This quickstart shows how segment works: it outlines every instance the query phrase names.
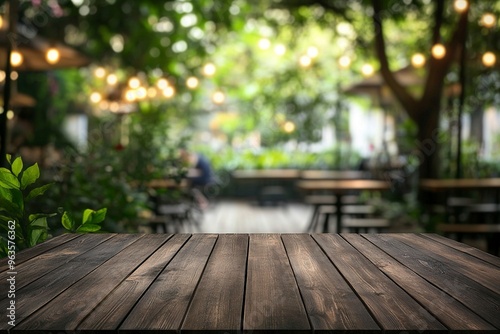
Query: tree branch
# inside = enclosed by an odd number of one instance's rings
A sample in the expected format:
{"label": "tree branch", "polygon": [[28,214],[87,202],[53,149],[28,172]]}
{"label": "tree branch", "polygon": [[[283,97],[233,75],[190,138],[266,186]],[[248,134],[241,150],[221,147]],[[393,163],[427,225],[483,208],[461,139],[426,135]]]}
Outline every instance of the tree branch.
{"label": "tree branch", "polygon": [[417,119],[417,115],[415,111],[416,100],[396,79],[389,67],[388,59],[386,51],[385,41],[383,31],[383,12],[381,2],[381,0],[372,0],[374,12],[373,21],[375,32],[375,43],[376,53],[379,60],[381,73],[384,80],[408,114],[411,118],[415,120]]}

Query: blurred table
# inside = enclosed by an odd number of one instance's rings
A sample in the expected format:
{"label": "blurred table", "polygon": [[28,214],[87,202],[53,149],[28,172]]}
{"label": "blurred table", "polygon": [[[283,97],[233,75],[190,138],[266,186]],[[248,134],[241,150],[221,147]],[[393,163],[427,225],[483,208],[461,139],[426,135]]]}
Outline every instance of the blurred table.
{"label": "blurred table", "polygon": [[[321,332],[364,333],[395,333],[436,331],[449,332],[500,332],[500,284],[500,259],[460,243],[432,234],[311,234],[148,234],[74,234],[60,236],[17,254],[14,268],[8,269],[6,258],[1,261],[1,279],[6,288],[7,278],[15,277],[15,332],[29,331],[38,333],[83,332],[225,333],[257,332],[268,333],[313,333]],[[5,315],[10,302],[6,289],[1,304],[5,318],[0,324],[0,331],[12,330]]]}
{"label": "blurred table", "polygon": [[500,178],[486,178],[482,179],[421,179],[420,184],[421,189],[429,191],[438,191],[461,190],[467,190],[490,189],[500,189]]}
{"label": "blurred table", "polygon": [[[350,180],[305,180],[297,182],[297,187],[303,191],[326,191],[330,192],[336,196],[336,202],[331,204],[336,206],[337,229],[337,233],[340,233],[342,226],[342,199],[343,195],[356,191],[384,191],[390,189],[390,185],[388,182],[376,180],[356,179]],[[325,220],[323,228],[324,233],[328,232],[328,220]]]}

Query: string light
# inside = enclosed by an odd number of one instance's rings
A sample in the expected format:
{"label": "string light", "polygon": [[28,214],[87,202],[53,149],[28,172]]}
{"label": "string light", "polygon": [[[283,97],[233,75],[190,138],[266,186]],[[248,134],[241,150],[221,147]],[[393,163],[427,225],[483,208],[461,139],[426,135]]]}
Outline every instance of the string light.
{"label": "string light", "polygon": [[374,74],[374,69],[372,65],[370,64],[364,64],[361,69],[363,76],[368,77]]}
{"label": "string light", "polygon": [[304,55],[300,57],[299,62],[300,66],[304,67],[308,67],[312,64],[312,60],[309,56],[305,55]]}
{"label": "string light", "polygon": [[90,99],[92,103],[99,103],[102,99],[102,98],[101,94],[97,92],[93,92],[92,94],[91,92]]}
{"label": "string light", "polygon": [[438,43],[434,45],[431,50],[432,56],[437,59],[441,59],[445,57],[446,53],[446,49],[445,46],[439,43]]}
{"label": "string light", "polygon": [[136,97],[141,100],[146,98],[148,94],[147,95],[147,90],[146,88],[141,86],[142,87],[138,87],[136,91]]}
{"label": "string light", "polygon": [[491,67],[495,65],[496,61],[496,57],[494,53],[490,52],[486,52],[482,57],[482,63],[487,67]]}
{"label": "string light", "polygon": [[345,56],[341,56],[338,61],[340,67],[344,69],[348,68],[351,64],[351,60],[349,56],[343,55]]}
{"label": "string light", "polygon": [[110,74],[108,75],[106,80],[109,85],[113,86],[117,84],[118,79],[116,74]]}
{"label": "string light", "polygon": [[482,15],[480,22],[481,25],[487,28],[491,28],[494,27],[496,20],[496,18],[494,14],[490,13],[486,13]]}
{"label": "string light", "polygon": [[466,0],[455,0],[454,5],[454,9],[458,12],[460,13],[466,11],[468,7],[468,1]]}
{"label": "string light", "polygon": [[172,98],[175,94],[175,89],[171,86],[166,87],[163,91],[163,95],[167,98]]}
{"label": "string light", "polygon": [[314,59],[315,58],[319,55],[319,51],[317,47],[313,46],[310,46],[307,50],[307,54],[309,57]]}
{"label": "string light", "polygon": [[13,119],[15,115],[13,111],[12,110],[8,110],[7,114],[6,115],[6,116],[8,120],[12,120]]}
{"label": "string light", "polygon": [[258,47],[263,50],[266,50],[270,48],[271,44],[271,42],[266,38],[261,38],[258,43]]}
{"label": "string light", "polygon": [[132,89],[129,89],[125,91],[125,100],[128,102],[133,102],[135,101],[137,97],[136,95],[136,91]]}
{"label": "string light", "polygon": [[424,55],[420,53],[417,53],[412,56],[411,61],[412,65],[416,68],[420,68],[424,66],[426,61],[425,57]]}
{"label": "string light", "polygon": [[169,86],[169,82],[164,78],[160,78],[157,82],[157,87],[161,90],[163,90]]}
{"label": "string light", "polygon": [[147,90],[147,96],[150,98],[155,98],[157,95],[157,91],[155,87],[149,87]]}
{"label": "string light", "polygon": [[12,65],[12,66],[16,67],[20,66],[23,62],[23,56],[20,52],[16,51],[12,51],[10,60]]}
{"label": "string light", "polygon": [[214,103],[218,104],[222,104],[225,100],[225,96],[223,92],[221,91],[217,91],[212,95],[212,99]]}
{"label": "string light", "polygon": [[47,50],[46,54],[46,58],[47,62],[51,64],[55,64],[59,61],[60,57],[60,52],[55,48],[51,48]]}
{"label": "string light", "polygon": [[206,76],[213,76],[215,74],[216,70],[216,66],[212,63],[207,63],[203,68],[203,74]]}
{"label": "string light", "polygon": [[283,128],[285,132],[290,133],[294,131],[296,127],[294,123],[290,121],[288,121],[284,123]]}
{"label": "string light", "polygon": [[275,46],[274,50],[275,54],[279,56],[283,56],[286,52],[286,48],[283,44],[279,44]]}
{"label": "string light", "polygon": [[104,78],[105,74],[106,76],[106,71],[103,67],[99,67],[95,69],[94,74],[97,78]]}
{"label": "string light", "polygon": [[19,75],[17,71],[12,71],[10,75],[11,80],[13,80],[14,81],[18,79]]}
{"label": "string light", "polygon": [[141,84],[139,79],[136,77],[131,77],[128,82],[128,86],[133,89],[137,89],[140,85]]}
{"label": "string light", "polygon": [[186,80],[186,84],[189,89],[193,89],[197,88],[199,84],[199,80],[195,77],[191,76],[193,77],[190,77]]}

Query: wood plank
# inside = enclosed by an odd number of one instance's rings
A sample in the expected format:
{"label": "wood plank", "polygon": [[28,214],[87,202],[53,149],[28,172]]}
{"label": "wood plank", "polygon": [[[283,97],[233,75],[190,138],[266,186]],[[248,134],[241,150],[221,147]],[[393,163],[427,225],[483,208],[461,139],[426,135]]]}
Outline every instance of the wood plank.
{"label": "wood plank", "polygon": [[419,236],[415,234],[395,234],[394,237],[412,247],[418,249],[423,249],[433,258],[439,261],[442,265],[447,266],[479,283],[493,291],[500,296],[500,268],[484,262],[467,254],[455,251],[451,252],[449,247],[442,244]]}
{"label": "wood plank", "polygon": [[[73,284],[111,258],[137,239],[136,235],[118,234],[109,239],[87,252],[75,258],[70,262],[65,264],[49,274],[42,277],[23,288],[18,290],[16,294],[16,317],[18,323],[33,313],[68,288]],[[0,329],[7,328],[7,323],[0,323]],[[5,306],[6,298],[0,305]]]}
{"label": "wood plank", "polygon": [[480,330],[489,331],[496,329],[458,301],[439,289],[411,270],[359,235],[355,234],[344,234],[343,237],[361,253],[366,257],[384,273],[422,305],[448,328],[452,330],[461,330],[476,331]]}
{"label": "wood plank", "polygon": [[484,261],[494,265],[500,268],[500,257],[487,253],[476,248],[468,245],[440,235],[427,233],[425,234],[420,234],[424,237],[437,241],[454,249],[464,252]]}
{"label": "wood plank", "polygon": [[353,288],[368,308],[380,326],[385,330],[445,330],[444,326],[420,305],[400,287],[391,280],[339,235],[327,234],[321,234],[314,237],[333,263]]}
{"label": "wood plank", "polygon": [[390,235],[386,234],[365,234],[364,237],[403,264],[454,298],[458,300],[494,326],[500,329],[500,317],[498,317],[498,311],[500,308],[500,296],[471,279],[440,263],[423,250],[418,250],[407,245],[397,240]]}
{"label": "wood plank", "polygon": [[[87,234],[80,237],[72,239],[64,243],[64,247],[59,247],[46,252],[34,258],[32,258],[22,263],[17,267],[16,288],[18,290],[48,273],[49,273],[83,253],[89,250],[113,236],[110,234],[99,234],[95,235]],[[9,275],[5,272],[0,275],[0,281],[4,282]]]}
{"label": "wood plank", "polygon": [[[164,243],[170,236],[156,234],[144,235],[146,236],[136,235],[136,241],[120,252],[82,279],[77,282],[48,303],[40,310],[35,313],[15,327],[19,330],[35,330],[39,328],[40,324],[52,330],[65,331],[70,331],[74,330],[87,314],[103,300],[110,292]],[[64,308],[60,307],[64,304]]]}
{"label": "wood plank", "polygon": [[120,331],[154,330],[166,333],[174,333],[179,330],[192,297],[216,241],[217,235],[196,234],[192,236],[176,255],[141,298],[120,327]]}
{"label": "wood plank", "polygon": [[250,239],[247,269],[247,277],[243,325],[243,331],[285,331],[290,333],[310,330],[310,324],[286,253],[279,235],[275,234],[251,234]]}
{"label": "wood plank", "polygon": [[172,237],[160,248],[154,253],[115,289],[96,307],[89,313],[82,323],[79,324],[77,330],[89,331],[96,330],[116,330],[132,308],[153,282],[159,274],[171,260],[188,239],[191,236],[187,234],[179,234]]}
{"label": "wood plank", "polygon": [[[42,243],[30,248],[22,250],[16,254],[16,266],[28,260],[46,252],[49,250],[64,244],[64,243],[81,236],[81,234],[76,234],[66,233],[49,239]],[[6,271],[8,268],[7,258],[5,258],[0,260],[0,272]]]}
{"label": "wood plank", "polygon": [[238,331],[242,326],[243,298],[244,300],[246,262],[247,258],[248,235],[220,235],[198,286],[194,295],[182,327],[182,332],[207,331],[224,333],[225,332]]}
{"label": "wood plank", "polygon": [[366,331],[381,330],[356,294],[341,275],[311,236],[306,234],[299,235],[295,234],[282,235],[282,239],[292,266],[312,327],[316,331],[333,330],[337,331],[350,330]]}

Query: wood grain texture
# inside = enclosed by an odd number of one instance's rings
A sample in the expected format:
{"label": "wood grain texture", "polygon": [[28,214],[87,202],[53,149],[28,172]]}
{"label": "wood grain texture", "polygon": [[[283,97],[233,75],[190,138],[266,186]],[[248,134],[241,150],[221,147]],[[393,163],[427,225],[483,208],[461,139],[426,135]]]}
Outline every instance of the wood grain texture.
{"label": "wood grain texture", "polygon": [[[89,251],[80,255],[49,274],[43,276],[39,279],[16,292],[16,304],[17,305],[16,316],[18,323],[42,307],[68,288],[75,283],[98,267],[135,241],[137,237],[133,235],[116,235],[100,244]],[[0,321],[0,329],[4,328],[7,324]]]}
{"label": "wood grain texture", "polygon": [[123,331],[135,331],[143,329],[161,331],[166,333],[178,331],[180,328],[191,299],[216,241],[218,235],[193,235],[177,254],[137,303],[118,330]]}
{"label": "wood grain texture", "polygon": [[245,282],[245,278],[248,241],[248,235],[220,235],[198,286],[194,295],[182,327],[182,332],[198,331],[223,332],[230,332],[241,328]]}
{"label": "wood grain texture", "polygon": [[397,240],[392,236],[380,234],[376,235],[368,235],[364,235],[364,237],[399,261],[446,293],[459,301],[470,309],[480,314],[481,317],[496,327],[500,329],[500,317],[498,316],[500,308],[500,296],[478,283],[447,266],[442,264],[430,256],[425,250],[413,248]]}
{"label": "wood grain texture", "polygon": [[402,289],[391,280],[354,248],[338,235],[329,235],[323,234],[314,236],[327,255],[340,272],[350,284],[377,320],[380,326],[386,330],[445,330],[444,326],[430,314]]}
{"label": "wood grain texture", "polygon": [[247,271],[247,278],[243,324],[243,331],[297,331],[310,330],[310,326],[288,258],[279,235],[253,234],[250,238]]}
{"label": "wood grain texture", "polygon": [[312,326],[315,331],[333,330],[337,331],[352,330],[366,331],[381,330],[356,294],[323,252],[316,242],[308,234],[298,235],[283,235],[282,238],[288,255]]}
{"label": "wood grain texture", "polygon": [[467,330],[474,331],[483,330],[487,331],[494,330],[494,327],[481,318],[471,310],[467,308],[461,303],[449,295],[439,289],[393,258],[359,235],[353,234],[344,234],[343,237],[378,268],[422,305],[434,316],[450,330]]}
{"label": "wood grain texture", "polygon": [[87,315],[83,322],[79,324],[77,329],[82,331],[99,330],[116,330],[136,303],[179,250],[190,237],[190,235],[184,234],[179,235],[175,235],[171,238],[164,236],[168,241],[154,253],[115,289],[96,307]]}

